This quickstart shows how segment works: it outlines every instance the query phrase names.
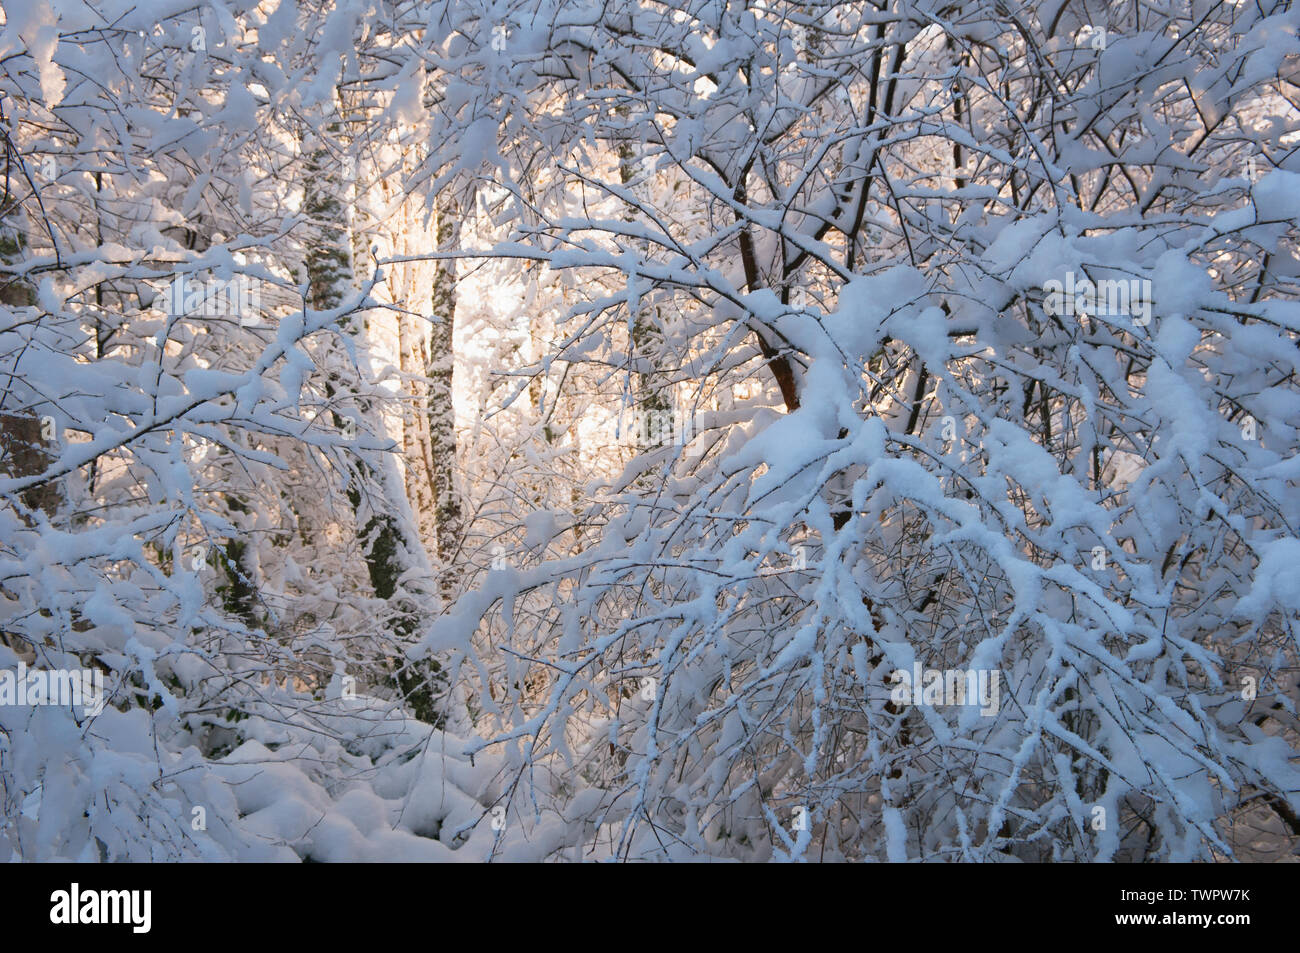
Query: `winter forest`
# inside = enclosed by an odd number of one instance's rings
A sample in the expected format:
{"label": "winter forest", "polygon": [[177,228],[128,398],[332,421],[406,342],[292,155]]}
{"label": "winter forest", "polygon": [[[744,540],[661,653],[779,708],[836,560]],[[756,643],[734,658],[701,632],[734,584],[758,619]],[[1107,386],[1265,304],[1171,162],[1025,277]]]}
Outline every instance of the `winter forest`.
{"label": "winter forest", "polygon": [[1277,0],[2,0],[0,8],[0,861],[1296,861],[1300,827],[1300,6]]}

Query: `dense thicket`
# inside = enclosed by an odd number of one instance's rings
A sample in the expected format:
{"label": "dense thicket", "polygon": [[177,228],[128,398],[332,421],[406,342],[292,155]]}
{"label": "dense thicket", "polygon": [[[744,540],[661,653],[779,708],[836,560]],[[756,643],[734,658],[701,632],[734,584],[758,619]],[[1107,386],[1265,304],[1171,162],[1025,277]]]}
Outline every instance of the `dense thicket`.
{"label": "dense thicket", "polygon": [[[5,1],[0,47],[0,381],[0,667],[101,671],[107,706],[0,705],[0,856],[33,859],[221,858],[1169,860],[1238,856],[1247,813],[1261,808],[1278,844],[1300,836],[1296,717],[1300,608],[1300,318],[1296,222],[1300,214],[1300,17],[1289,3],[929,2],[386,2],[243,0],[195,6]],[[976,705],[899,684],[930,670],[983,689]],[[253,289],[234,310],[175,290]]]}

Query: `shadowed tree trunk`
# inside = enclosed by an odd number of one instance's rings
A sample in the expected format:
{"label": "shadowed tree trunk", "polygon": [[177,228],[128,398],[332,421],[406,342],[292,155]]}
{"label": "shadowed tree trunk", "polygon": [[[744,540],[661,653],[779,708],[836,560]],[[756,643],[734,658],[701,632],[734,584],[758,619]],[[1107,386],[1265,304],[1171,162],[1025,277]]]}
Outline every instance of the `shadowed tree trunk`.
{"label": "shadowed tree trunk", "polygon": [[[306,258],[309,306],[319,311],[337,308],[355,287],[352,252],[354,237],[345,206],[338,198],[346,195],[340,163],[326,141],[310,143],[303,208],[312,226],[312,239]],[[414,603],[398,584],[419,541],[406,539],[400,521],[386,509],[380,478],[371,465],[358,454],[346,493],[355,517],[370,581],[376,597],[391,604],[387,626],[399,651],[417,638],[420,618]],[[388,660],[391,679],[416,717],[439,728],[445,720],[436,703],[445,679],[436,660],[411,663],[400,654]],[[341,368],[332,368],[325,392],[331,399],[350,390]],[[327,124],[326,133],[341,152],[347,146],[341,118]],[[360,315],[347,318],[342,330],[364,342],[367,329]],[[346,419],[333,410],[334,425],[342,430]],[[368,407],[360,406],[359,413],[367,417]]]}
{"label": "shadowed tree trunk", "polygon": [[[455,597],[459,582],[456,560],[462,537],[462,504],[454,482],[457,457],[454,404],[454,340],[456,297],[455,263],[437,261],[431,278],[428,322],[417,314],[402,314],[399,325],[399,348],[401,364],[409,391],[403,438],[406,467],[406,489],[423,540],[436,556],[439,592],[445,603]],[[435,237],[439,250],[451,249],[458,239],[457,210],[453,202],[440,200],[436,210]],[[419,291],[408,281],[408,290],[418,295]]]}
{"label": "shadowed tree trunk", "polygon": [[[16,398],[7,388],[0,396],[0,474],[10,477],[32,476],[43,472],[53,460],[49,447],[57,440],[53,419],[44,420],[27,403],[28,398]],[[17,201],[9,192],[0,192],[0,260],[9,265],[21,258],[26,241],[21,225],[12,220],[22,218]],[[22,504],[32,511],[39,509],[53,517],[60,501],[60,488],[56,482],[45,482],[29,488],[19,495]],[[34,306],[37,300],[35,288],[23,277],[0,278],[0,304],[22,308]],[[11,156],[6,142],[5,181],[12,181]]]}
{"label": "shadowed tree trunk", "polygon": [[[631,348],[634,368],[632,402],[634,408],[640,415],[637,422],[657,420],[655,415],[671,414],[674,408],[671,393],[665,394],[654,367],[662,338],[661,324],[662,318],[654,304],[641,300],[632,319],[631,334]],[[638,172],[637,154],[631,141],[625,140],[617,145],[620,184],[629,191]],[[629,208],[623,218],[630,223],[636,220],[636,212]],[[662,429],[657,421],[650,427]],[[648,371],[640,369],[647,366],[652,369]],[[620,107],[620,113],[626,113],[625,109]]]}
{"label": "shadowed tree trunk", "polygon": [[[427,414],[430,450],[429,479],[435,510],[437,552],[439,563],[439,587],[445,600],[455,595],[459,580],[455,567],[463,530],[461,501],[455,485],[455,470],[457,455],[454,402],[454,339],[456,300],[455,262],[439,261],[435,271],[431,299],[431,313],[434,319],[430,332],[426,373],[430,383]],[[450,249],[457,242],[459,234],[457,210],[451,202],[443,201],[438,206],[436,238],[440,250]]]}

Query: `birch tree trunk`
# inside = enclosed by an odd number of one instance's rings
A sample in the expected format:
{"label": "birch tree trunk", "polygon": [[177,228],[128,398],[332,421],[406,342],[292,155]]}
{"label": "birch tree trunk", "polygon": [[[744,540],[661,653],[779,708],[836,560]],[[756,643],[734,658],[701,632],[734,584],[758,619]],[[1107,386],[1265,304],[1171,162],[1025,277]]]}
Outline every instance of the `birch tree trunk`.
{"label": "birch tree trunk", "polygon": [[[437,700],[444,692],[445,678],[437,661],[409,662],[401,652],[419,636],[420,616],[416,602],[400,582],[405,571],[410,568],[421,541],[408,537],[387,496],[388,484],[384,474],[358,453],[347,493],[354,515],[374,596],[391,604],[386,624],[397,652],[387,661],[392,681],[416,718],[439,727],[445,722]],[[338,308],[355,286],[353,250],[360,247],[345,205],[338,196],[348,196],[336,155],[348,151],[342,119],[325,125],[326,134],[334,139],[310,144],[303,208],[313,228],[312,243],[306,256],[309,305],[316,310]],[[327,394],[333,399],[352,390],[348,369],[340,362],[331,368]],[[367,323],[361,315],[349,315],[343,329],[358,340],[358,355],[366,353]],[[382,420],[362,400],[357,413],[382,432]],[[334,426],[347,427],[344,416],[333,411]]]}
{"label": "birch tree trunk", "polygon": [[[455,472],[458,448],[455,426],[454,393],[454,341],[456,298],[456,277],[454,260],[439,261],[435,273],[431,298],[431,310],[434,320],[430,332],[427,374],[429,381],[430,481],[436,508],[437,555],[440,564],[439,585],[444,598],[450,599],[458,589],[459,577],[455,568],[463,534],[461,498],[455,484]],[[443,200],[438,205],[436,239],[440,250],[449,249],[457,243],[459,235],[458,210],[452,202]]]}

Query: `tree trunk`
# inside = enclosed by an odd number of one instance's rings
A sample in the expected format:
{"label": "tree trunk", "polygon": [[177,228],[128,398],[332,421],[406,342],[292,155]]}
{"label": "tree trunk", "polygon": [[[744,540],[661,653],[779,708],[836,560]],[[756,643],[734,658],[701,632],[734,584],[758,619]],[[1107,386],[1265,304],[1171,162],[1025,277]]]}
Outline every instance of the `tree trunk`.
{"label": "tree trunk", "polygon": [[[462,505],[455,483],[457,452],[454,403],[454,338],[456,299],[456,277],[454,261],[439,261],[435,271],[431,299],[431,313],[434,319],[430,332],[426,371],[429,382],[429,394],[427,415],[430,451],[430,485],[435,506],[437,556],[439,561],[439,586],[444,599],[452,599],[458,586],[457,557],[462,541]],[[452,247],[458,239],[457,211],[452,203],[440,201],[437,214],[436,237],[440,251]]]}
{"label": "tree trunk", "polygon": [[[358,453],[347,494],[353,510],[374,596],[391,604],[387,624],[397,651],[388,661],[391,680],[417,718],[439,727],[445,722],[436,700],[443,692],[440,665],[434,660],[411,664],[400,652],[417,638],[420,620],[415,602],[398,584],[420,542],[406,538],[401,521],[388,510],[383,476]],[[336,309],[355,286],[353,263],[354,236],[346,207],[337,196],[347,196],[339,165],[325,142],[311,143],[303,206],[313,229],[313,242],[306,257],[309,305],[316,310]],[[350,391],[345,367],[336,366],[331,368],[325,392],[331,397]],[[352,315],[342,328],[364,344],[367,330],[364,320]],[[327,125],[326,134],[343,146],[342,120]],[[332,414],[335,426],[343,430],[346,421],[337,411]],[[358,410],[360,416],[372,417],[364,403]]]}

